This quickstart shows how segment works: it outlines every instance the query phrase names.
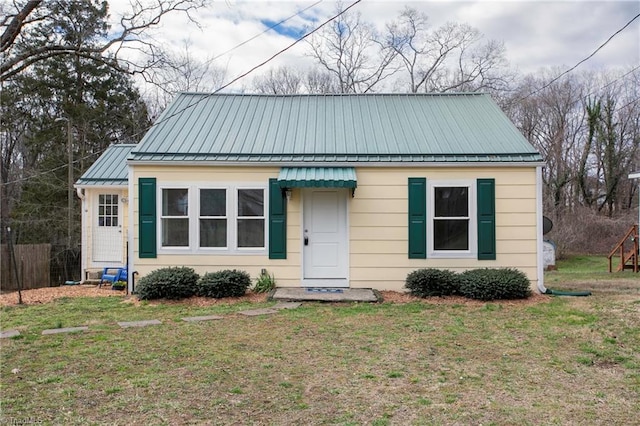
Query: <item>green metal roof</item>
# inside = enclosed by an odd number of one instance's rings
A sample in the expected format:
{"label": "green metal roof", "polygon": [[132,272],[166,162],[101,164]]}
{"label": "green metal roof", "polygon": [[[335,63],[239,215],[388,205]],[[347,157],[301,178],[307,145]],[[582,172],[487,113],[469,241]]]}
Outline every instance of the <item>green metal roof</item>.
{"label": "green metal roof", "polygon": [[280,187],[285,188],[310,187],[339,188],[357,188],[357,182],[355,169],[351,167],[283,167],[279,173],[278,180]]}
{"label": "green metal roof", "polygon": [[128,175],[126,160],[131,152],[136,146],[135,144],[116,144],[108,147],[105,151],[82,176],[76,183],[77,186],[98,186],[127,185]]}
{"label": "green metal roof", "polygon": [[422,162],[541,162],[542,158],[487,94],[381,94],[359,95],[245,95],[185,93],[177,96],[133,151],[131,161],[263,162],[298,165],[309,163]]}

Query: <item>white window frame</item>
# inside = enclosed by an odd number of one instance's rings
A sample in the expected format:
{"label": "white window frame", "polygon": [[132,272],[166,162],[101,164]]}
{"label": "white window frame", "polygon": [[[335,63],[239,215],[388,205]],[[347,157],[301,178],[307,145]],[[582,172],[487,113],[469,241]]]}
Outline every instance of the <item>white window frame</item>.
{"label": "white window frame", "polygon": [[[477,205],[476,180],[433,180],[427,179],[427,258],[477,258]],[[468,250],[434,250],[435,189],[440,187],[467,187],[468,191],[468,222],[469,226],[468,233]]]}
{"label": "white window frame", "polygon": [[[267,183],[227,182],[209,182],[185,183],[169,182],[167,183],[159,183],[157,189],[157,209],[159,218],[156,229],[157,235],[157,248],[158,254],[205,254],[228,255],[266,255],[268,251],[268,226],[269,196]],[[227,231],[227,247],[200,247],[200,189],[226,189]],[[185,247],[173,246],[162,246],[162,219],[171,217],[162,215],[162,194],[164,189],[188,189],[188,194],[189,246]],[[262,219],[264,223],[264,247],[238,247],[237,241],[238,207],[238,190],[258,189],[263,191],[263,217],[252,216],[247,218],[256,219]]]}
{"label": "white window frame", "polygon": [[[267,223],[267,197],[268,199],[267,187],[255,186],[238,186],[234,188],[234,224],[233,228],[234,236],[233,242],[237,251],[253,251],[257,250],[266,251],[268,242]],[[263,220],[263,247],[238,247],[238,222],[240,219]],[[263,196],[263,212],[262,216],[240,216],[238,203],[239,199],[239,190],[262,190]]]}
{"label": "white window frame", "polygon": [[[114,194],[111,192],[102,192],[98,194],[98,208],[96,217],[97,219],[97,226],[103,228],[112,228],[122,226],[120,222],[120,194]],[[104,197],[105,202],[107,196],[111,197],[110,198],[111,203],[101,202],[101,198]],[[106,208],[108,207],[112,208],[109,214],[106,214]],[[105,225],[107,217],[111,220],[109,225]],[[100,214],[100,207],[103,207],[103,214]],[[113,197],[117,197],[115,203],[113,201]],[[115,215],[113,210],[114,206],[116,210]],[[103,219],[103,224],[100,223],[100,219]],[[116,223],[114,225],[113,220],[115,218]]]}
{"label": "white window frame", "polygon": [[[195,227],[194,236],[195,234],[197,240],[196,249],[199,251],[224,252],[229,250],[229,243],[231,230],[229,212],[229,203],[231,198],[230,194],[231,190],[228,186],[200,186],[196,187],[197,195],[197,215]],[[200,194],[201,190],[213,190],[211,189],[225,190],[225,205],[226,209],[224,218],[227,222],[226,245],[223,247],[202,247],[200,241],[200,219],[219,219],[223,217],[219,216],[201,216],[200,213],[201,207],[200,203],[201,199]]]}
{"label": "white window frame", "polygon": [[[181,252],[188,251],[193,242],[191,235],[192,220],[191,216],[193,213],[193,200],[192,189],[189,185],[179,184],[174,185],[165,185],[159,188],[159,191],[157,195],[157,208],[159,220],[157,226],[157,239],[159,248],[167,250],[173,250]],[[167,219],[183,219],[187,218],[189,231],[188,240],[189,244],[186,246],[164,246],[162,243],[162,229],[163,221]],[[165,216],[163,213],[163,191],[173,189],[187,189],[187,216]]]}

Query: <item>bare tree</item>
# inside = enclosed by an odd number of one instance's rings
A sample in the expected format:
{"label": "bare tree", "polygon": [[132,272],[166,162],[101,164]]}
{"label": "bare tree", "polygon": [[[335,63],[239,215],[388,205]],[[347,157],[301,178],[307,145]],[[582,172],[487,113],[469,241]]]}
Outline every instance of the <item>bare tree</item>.
{"label": "bare tree", "polygon": [[203,60],[193,56],[190,41],[185,41],[180,51],[176,52],[169,51],[165,53],[165,62],[163,67],[149,70],[149,74],[154,84],[147,86],[144,96],[148,106],[151,118],[156,117],[179,92],[212,92],[223,86],[226,76],[226,70],[215,65],[212,58]]}
{"label": "bare tree", "polygon": [[543,90],[535,92],[537,88],[544,86],[551,78],[541,72],[541,76],[527,76],[514,94],[515,101],[507,112],[526,138],[541,152],[546,162],[543,174],[545,209],[553,216],[559,217],[570,211],[574,202],[573,192],[579,155],[577,150],[582,142],[585,112],[580,108],[583,93],[583,86],[580,80],[571,76],[556,82]]}
{"label": "bare tree", "polygon": [[328,72],[312,68],[308,70],[301,70],[296,68],[280,67],[275,69],[271,69],[265,74],[254,78],[250,91],[258,93],[269,94],[294,94],[303,93],[322,94],[339,93],[339,89],[332,76]]}
{"label": "bare tree", "polygon": [[362,20],[360,13],[344,13],[313,35],[309,41],[310,55],[325,69],[333,76],[340,93],[364,93],[371,92],[386,79],[398,71],[398,67],[394,66],[395,51],[385,48],[378,40],[378,36],[372,25]]}
{"label": "bare tree", "polygon": [[504,44],[493,40],[483,41],[483,36],[478,30],[466,24],[448,23],[436,29],[430,29],[427,15],[407,6],[395,21],[387,25],[386,34],[382,42],[386,48],[396,53],[408,80],[409,92],[416,93],[420,91],[431,92],[493,90],[504,90],[513,79],[513,75],[507,71]]}
{"label": "bare tree", "polygon": [[[95,38],[89,44],[85,38],[69,39],[63,36],[66,32],[57,31],[57,27],[62,23],[73,27],[74,22],[65,21],[64,16],[70,16],[69,9],[78,7],[78,3],[65,0],[31,0],[25,1],[15,0],[12,9],[6,10],[1,22],[0,49],[0,81],[4,81],[27,69],[34,64],[52,57],[70,55],[92,60],[129,74],[140,74],[146,79],[150,79],[149,70],[163,64],[165,60],[161,45],[150,38],[148,32],[150,28],[157,26],[165,15],[177,12],[184,13],[193,23],[192,12],[206,5],[209,0],[153,0],[146,2],[142,0],[130,0],[131,10],[120,18],[118,25],[114,29],[104,25],[98,32],[95,28],[90,30],[100,36]],[[107,2],[92,1],[106,12]]]}
{"label": "bare tree", "polygon": [[308,93],[323,94],[339,93],[339,88],[329,72],[312,68],[304,75],[304,86]]}
{"label": "bare tree", "polygon": [[270,69],[264,74],[253,79],[253,91],[264,94],[293,94],[300,93],[303,89],[303,80],[300,72],[292,68],[282,67],[274,68]]}

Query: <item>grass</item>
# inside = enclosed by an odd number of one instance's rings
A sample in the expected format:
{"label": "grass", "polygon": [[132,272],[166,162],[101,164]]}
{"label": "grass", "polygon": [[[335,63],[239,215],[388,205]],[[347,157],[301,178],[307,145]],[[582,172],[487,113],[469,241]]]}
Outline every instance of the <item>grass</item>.
{"label": "grass", "polygon": [[[308,304],[270,316],[247,318],[236,313],[248,307],[235,305],[195,308],[173,305],[131,305],[117,298],[70,299],[39,306],[3,308],[0,314],[3,329],[20,328],[22,337],[2,340],[0,375],[2,406],[1,424],[30,419],[49,424],[172,424],[306,424],[349,425],[372,424],[633,424],[640,414],[640,279],[627,271],[622,280],[589,275],[590,263],[574,262],[576,272],[592,278],[575,279],[559,261],[559,271],[549,274],[557,288],[594,288],[594,295],[587,298],[555,298],[540,304],[448,304],[423,302],[404,304]],[[41,330],[58,326],[90,325],[90,330],[80,334],[41,336]],[[119,329],[116,320],[160,319],[164,324],[140,329]],[[182,323],[181,316],[224,314],[224,320],[199,323]]]}

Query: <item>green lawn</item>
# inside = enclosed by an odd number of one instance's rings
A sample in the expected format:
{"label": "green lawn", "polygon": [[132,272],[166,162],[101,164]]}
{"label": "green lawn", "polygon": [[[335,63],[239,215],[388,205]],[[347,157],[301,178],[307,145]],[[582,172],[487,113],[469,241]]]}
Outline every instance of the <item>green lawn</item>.
{"label": "green lawn", "polygon": [[[205,308],[126,303],[120,298],[68,299],[44,305],[2,308],[0,318],[3,329],[19,328],[22,336],[2,340],[0,377],[2,409],[0,424],[30,420],[53,424],[119,424],[123,425],[188,424],[325,424],[329,425],[552,424],[634,424],[640,415],[640,278],[628,272],[618,277],[598,276],[593,261],[573,260],[548,275],[547,286],[566,289],[592,289],[594,295],[586,298],[554,297],[540,303],[467,303],[436,300],[404,304],[309,304],[269,316],[248,318],[236,313],[250,305],[225,305]],[[159,318],[164,324],[140,329],[120,329],[115,321]],[[41,336],[43,328],[89,325],[90,330],[79,334]],[[180,321],[182,316],[223,314],[223,320],[191,324]],[[585,278],[569,276],[569,265]]]}

